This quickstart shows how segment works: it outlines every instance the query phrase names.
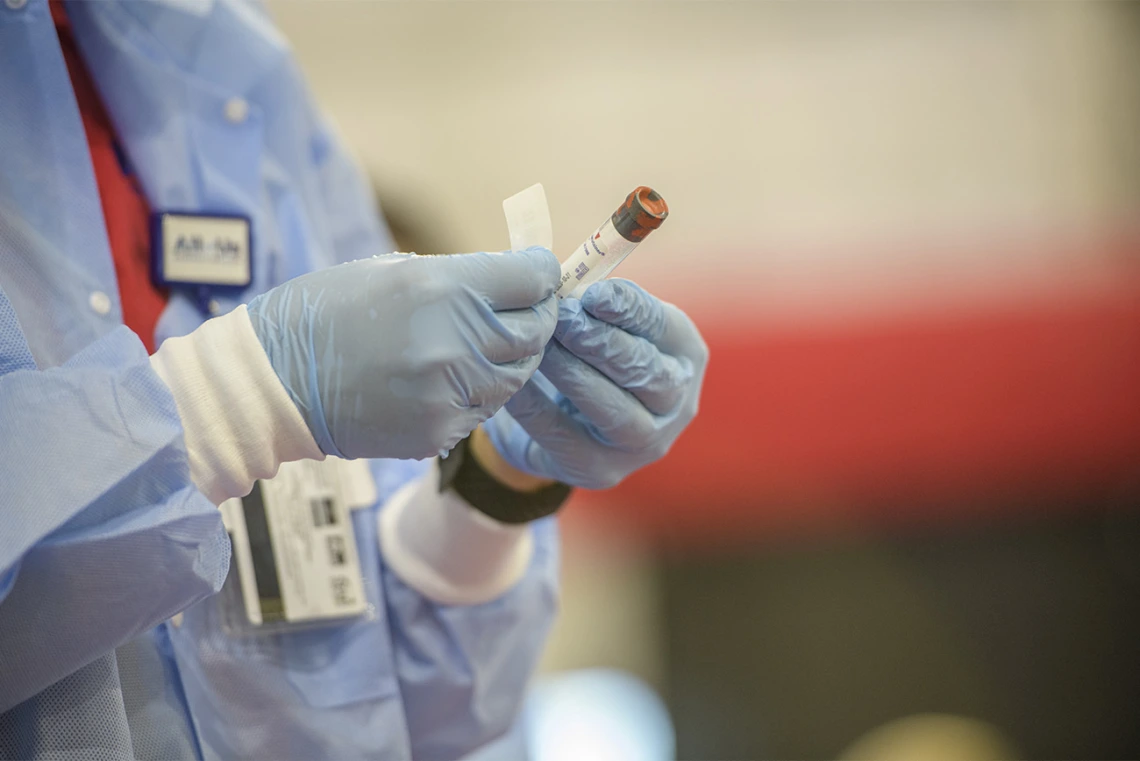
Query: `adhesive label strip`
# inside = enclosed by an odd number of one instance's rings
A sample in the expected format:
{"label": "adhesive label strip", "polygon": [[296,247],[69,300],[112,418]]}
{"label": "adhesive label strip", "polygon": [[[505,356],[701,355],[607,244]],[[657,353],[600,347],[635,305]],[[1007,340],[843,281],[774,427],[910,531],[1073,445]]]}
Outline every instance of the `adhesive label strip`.
{"label": "adhesive label strip", "polygon": [[510,240],[511,250],[518,251],[534,246],[541,246],[552,250],[553,246],[552,224],[546,194],[541,183],[533,185],[503,201],[503,208],[507,223]]}

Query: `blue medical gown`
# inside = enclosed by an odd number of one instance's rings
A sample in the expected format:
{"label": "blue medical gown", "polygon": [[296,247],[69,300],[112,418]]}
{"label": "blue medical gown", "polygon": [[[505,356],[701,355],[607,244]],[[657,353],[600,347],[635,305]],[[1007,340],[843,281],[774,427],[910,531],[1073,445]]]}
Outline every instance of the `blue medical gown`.
{"label": "blue medical gown", "polygon": [[[557,529],[550,520],[535,525],[536,551],[526,577],[501,598],[478,606],[437,606],[401,582],[379,556],[375,519],[388,495],[426,470],[424,462],[372,462],[381,505],[352,513],[374,618],[336,627],[269,637],[243,638],[226,634],[215,595],[228,573],[229,545],[217,510],[191,484],[177,409],[137,337],[122,325],[115,276],[84,133],[46,0],[31,0],[21,9],[0,5],[0,758],[457,758],[492,744],[505,759],[519,757],[512,724],[556,606]],[[366,184],[314,108],[286,44],[258,7],[238,1],[155,3],[105,0],[67,4],[75,36],[120,138],[125,160],[154,209],[246,214],[254,225],[254,283],[236,295],[174,293],[158,324],[157,340],[191,332],[210,311],[223,313],[270,287],[313,268],[392,250]]]}

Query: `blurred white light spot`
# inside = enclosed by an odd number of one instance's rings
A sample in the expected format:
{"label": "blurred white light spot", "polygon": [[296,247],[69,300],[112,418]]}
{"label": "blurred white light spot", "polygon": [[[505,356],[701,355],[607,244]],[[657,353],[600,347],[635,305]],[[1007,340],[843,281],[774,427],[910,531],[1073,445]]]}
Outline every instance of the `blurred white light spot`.
{"label": "blurred white light spot", "polygon": [[249,114],[249,104],[244,98],[234,96],[227,100],[223,107],[225,118],[232,123],[239,124],[244,123]]}
{"label": "blurred white light spot", "polygon": [[537,761],[668,761],[674,757],[675,741],[673,726],[663,701],[647,684],[629,674],[608,670],[584,670],[549,676],[537,685],[531,695],[527,713],[527,725],[531,756]]}

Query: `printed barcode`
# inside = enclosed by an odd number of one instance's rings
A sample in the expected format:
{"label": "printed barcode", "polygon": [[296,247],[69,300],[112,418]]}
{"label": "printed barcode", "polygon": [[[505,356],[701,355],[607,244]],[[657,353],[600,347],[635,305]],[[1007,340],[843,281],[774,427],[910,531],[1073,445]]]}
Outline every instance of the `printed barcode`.
{"label": "printed barcode", "polygon": [[318,497],[310,500],[312,514],[314,526],[319,528],[323,526],[336,524],[336,516],[332,497]]}
{"label": "printed barcode", "polygon": [[349,592],[349,582],[346,577],[331,577],[333,599],[336,604],[342,606],[352,605],[355,601],[351,596]]}
{"label": "printed barcode", "polygon": [[330,560],[331,565],[344,565],[346,562],[346,555],[344,538],[342,536],[335,535],[327,537],[327,544]]}

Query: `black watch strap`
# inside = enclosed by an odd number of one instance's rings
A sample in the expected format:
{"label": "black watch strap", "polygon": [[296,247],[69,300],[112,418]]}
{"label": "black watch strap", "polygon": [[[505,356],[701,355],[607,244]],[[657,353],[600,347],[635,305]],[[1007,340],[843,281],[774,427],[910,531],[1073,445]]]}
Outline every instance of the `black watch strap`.
{"label": "black watch strap", "polygon": [[470,437],[459,442],[450,452],[447,457],[440,460],[440,493],[450,488],[474,508],[495,520],[507,524],[523,524],[555,513],[570,495],[572,487],[561,483],[555,483],[531,492],[520,492],[504,485],[487,472],[469,452]]}

